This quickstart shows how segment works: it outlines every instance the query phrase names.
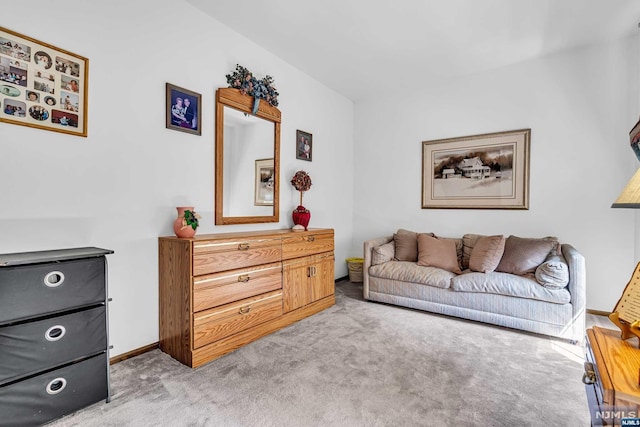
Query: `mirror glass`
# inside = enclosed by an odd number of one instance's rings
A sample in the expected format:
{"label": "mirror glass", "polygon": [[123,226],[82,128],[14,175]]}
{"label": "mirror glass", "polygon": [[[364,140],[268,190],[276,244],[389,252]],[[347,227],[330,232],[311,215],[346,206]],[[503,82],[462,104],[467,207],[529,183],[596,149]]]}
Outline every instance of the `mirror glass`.
{"label": "mirror glass", "polygon": [[224,185],[223,208],[223,216],[268,216],[273,215],[274,164],[273,159],[274,154],[273,145],[274,123],[252,115],[241,112],[225,105],[224,110],[224,162],[223,181]]}
{"label": "mirror glass", "polygon": [[215,225],[279,222],[279,153],[281,112],[263,100],[254,112],[254,97],[242,94],[239,90],[230,88],[217,89],[216,98],[215,191]]}

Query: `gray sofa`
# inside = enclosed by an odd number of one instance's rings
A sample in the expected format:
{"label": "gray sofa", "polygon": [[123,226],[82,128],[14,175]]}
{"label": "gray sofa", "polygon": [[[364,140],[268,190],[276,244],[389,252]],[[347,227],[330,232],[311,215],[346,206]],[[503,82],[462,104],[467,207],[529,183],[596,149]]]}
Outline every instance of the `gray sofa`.
{"label": "gray sofa", "polygon": [[[478,272],[468,270],[468,251],[474,249],[465,247],[465,260],[460,261],[462,275],[435,267],[419,265],[415,262],[399,261],[393,258],[380,260],[380,248],[393,248],[394,236],[389,236],[364,241],[363,295],[366,300],[385,303],[447,315],[566,339],[574,343],[582,342],[585,331],[585,259],[573,246],[566,244],[557,244],[557,255],[561,254],[568,270],[568,284],[562,289],[549,289],[537,282],[533,274],[519,275],[500,272]],[[448,239],[455,240],[460,256],[462,239]]]}

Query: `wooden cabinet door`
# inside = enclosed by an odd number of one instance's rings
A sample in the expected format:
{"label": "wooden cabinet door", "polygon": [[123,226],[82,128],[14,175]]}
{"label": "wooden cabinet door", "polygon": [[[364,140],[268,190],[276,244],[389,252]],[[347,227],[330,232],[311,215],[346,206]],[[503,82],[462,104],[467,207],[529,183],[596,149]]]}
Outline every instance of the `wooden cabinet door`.
{"label": "wooden cabinet door", "polygon": [[311,290],[309,284],[309,280],[310,268],[308,264],[308,256],[283,263],[283,312],[286,313],[304,306],[311,302]]}
{"label": "wooden cabinet door", "polygon": [[334,260],[333,253],[329,253],[313,257],[312,264],[309,266],[310,274],[311,302],[327,297],[334,294]]}

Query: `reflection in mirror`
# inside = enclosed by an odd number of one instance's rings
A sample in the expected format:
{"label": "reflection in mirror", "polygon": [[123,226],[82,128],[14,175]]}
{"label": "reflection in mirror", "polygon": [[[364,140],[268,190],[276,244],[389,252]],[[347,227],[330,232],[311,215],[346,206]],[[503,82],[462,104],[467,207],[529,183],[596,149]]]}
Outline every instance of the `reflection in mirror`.
{"label": "reflection in mirror", "polygon": [[[273,215],[273,190],[269,193],[265,192],[271,177],[270,188],[273,189],[273,145],[274,123],[252,115],[248,115],[225,105],[224,110],[224,162],[223,181],[224,185],[223,216],[268,216]],[[271,176],[267,176],[268,168],[258,166],[255,161],[271,159]],[[264,173],[264,182],[262,177],[256,177],[256,173]]]}
{"label": "reflection in mirror", "polygon": [[261,102],[256,112],[252,114],[254,98],[243,94],[238,90],[230,88],[217,89],[216,98],[215,193],[215,225],[279,222],[279,155],[281,114],[279,110],[265,102]]}

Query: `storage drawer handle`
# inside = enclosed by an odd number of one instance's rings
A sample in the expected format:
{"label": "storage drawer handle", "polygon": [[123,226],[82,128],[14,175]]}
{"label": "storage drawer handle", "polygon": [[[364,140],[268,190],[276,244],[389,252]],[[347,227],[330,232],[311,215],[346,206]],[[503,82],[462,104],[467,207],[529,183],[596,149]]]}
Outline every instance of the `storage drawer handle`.
{"label": "storage drawer handle", "polygon": [[47,274],[44,278],[44,284],[49,287],[53,288],[59,286],[63,283],[65,279],[65,274],[60,271],[52,271]]}
{"label": "storage drawer handle", "polygon": [[238,250],[245,251],[243,250],[248,250],[250,247],[251,246],[247,243],[240,243],[238,246]]}
{"label": "storage drawer handle", "polygon": [[48,394],[53,395],[57,394],[63,391],[65,388],[67,384],[67,380],[64,378],[60,377],[52,380],[47,384],[46,391]]}
{"label": "storage drawer handle", "polygon": [[596,376],[595,370],[593,364],[589,362],[584,362],[584,369],[585,371],[583,375],[582,382],[587,385],[590,385],[595,384],[597,379]]}
{"label": "storage drawer handle", "polygon": [[45,332],[45,339],[52,342],[57,341],[61,339],[65,336],[66,332],[66,328],[64,326],[60,325],[56,325],[51,327]]}
{"label": "storage drawer handle", "polygon": [[239,276],[238,277],[238,282],[246,283],[250,281],[250,276],[248,275],[241,275]]}
{"label": "storage drawer handle", "polygon": [[317,270],[315,266],[311,266],[307,268],[307,277],[315,277],[317,273]]}
{"label": "storage drawer handle", "polygon": [[307,240],[310,242],[314,242],[315,240],[315,236],[308,236]]}
{"label": "storage drawer handle", "polygon": [[251,311],[251,307],[242,307],[239,309],[239,313],[242,314],[246,314],[250,312]]}

